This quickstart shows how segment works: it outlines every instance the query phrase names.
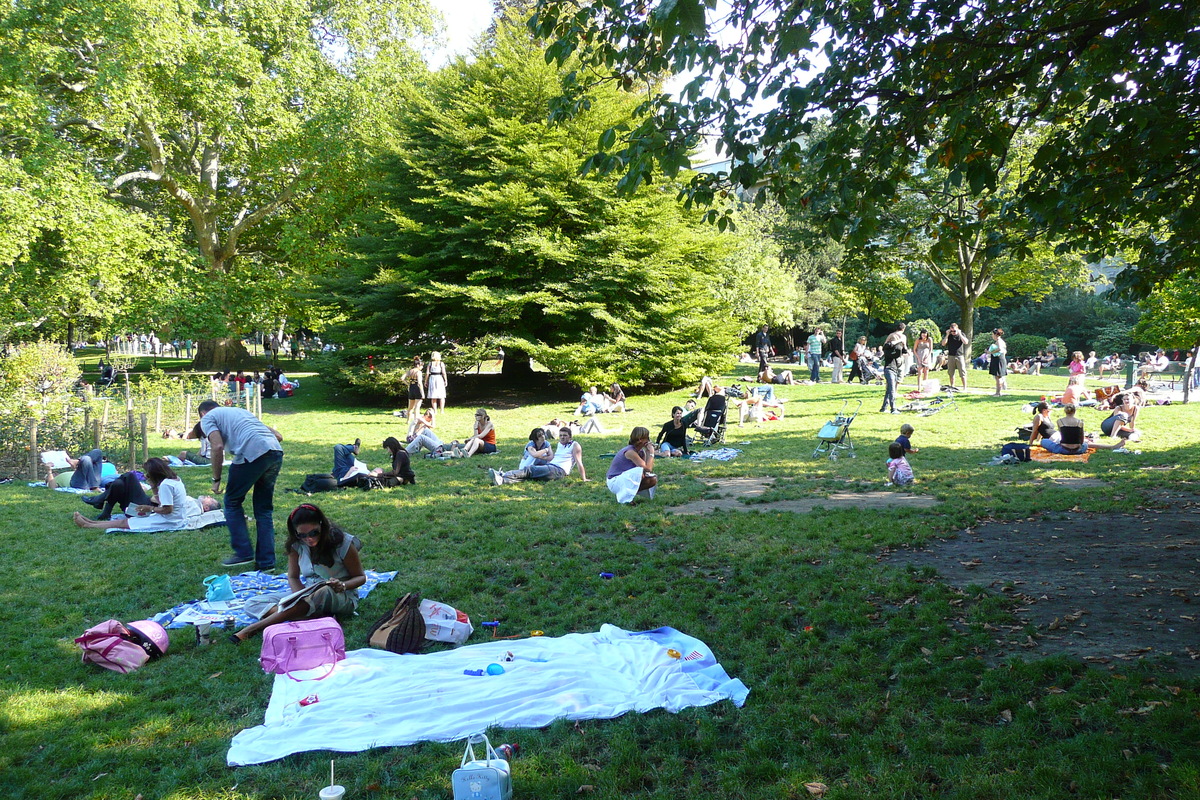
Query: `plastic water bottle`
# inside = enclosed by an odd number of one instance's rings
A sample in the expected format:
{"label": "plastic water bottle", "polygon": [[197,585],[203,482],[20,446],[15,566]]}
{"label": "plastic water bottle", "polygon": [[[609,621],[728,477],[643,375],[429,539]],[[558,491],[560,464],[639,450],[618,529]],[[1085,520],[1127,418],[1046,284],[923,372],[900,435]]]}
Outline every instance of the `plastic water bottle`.
{"label": "plastic water bottle", "polygon": [[506,743],[498,745],[493,749],[505,760],[510,762],[516,757],[519,752],[520,748],[518,744],[513,744]]}

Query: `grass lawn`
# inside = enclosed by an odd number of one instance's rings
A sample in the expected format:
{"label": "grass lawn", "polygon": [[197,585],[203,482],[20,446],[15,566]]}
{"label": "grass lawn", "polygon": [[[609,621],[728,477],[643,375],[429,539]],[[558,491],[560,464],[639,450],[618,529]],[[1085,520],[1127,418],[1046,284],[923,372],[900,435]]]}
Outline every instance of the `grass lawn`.
{"label": "grass lawn", "polygon": [[[634,424],[657,429],[685,394],[631,395],[632,412],[600,418],[618,434],[580,437],[590,480],[491,487],[483,468],[514,466],[530,429],[566,412],[563,403],[494,411],[502,455],[452,462],[414,461],[418,485],[371,493],[351,491],[313,497],[335,521],[364,540],[367,568],[400,570],[396,581],[379,587],[345,626],[349,646],[358,647],[370,622],[410,588],[464,610],[476,621],[502,619],[502,633],[595,631],[606,622],[634,631],[669,625],[707,641],[727,671],[752,690],[743,709],[726,702],[674,715],[661,711],[531,730],[491,730],[492,742],[518,742],[523,750],[513,765],[516,798],[592,797],[808,798],[806,783],[826,783],[829,798],[1200,798],[1200,708],[1195,670],[1149,660],[1090,667],[1065,655],[1032,662],[989,659],[995,628],[1013,623],[1018,598],[981,587],[948,588],[927,571],[881,564],[881,553],[954,533],[985,520],[1016,520],[1038,511],[1144,512],[1161,490],[1192,492],[1200,475],[1200,407],[1175,405],[1144,410],[1142,455],[1095,454],[1089,463],[981,467],[1023,421],[1022,403],[1065,386],[1064,378],[1012,376],[1010,397],[962,396],[955,409],[927,418],[878,414],[881,386],[779,387],[789,401],[786,420],[730,431],[729,441],[744,451],[734,462],[658,460],[659,496],[652,503],[619,508],[604,486],[605,454],[621,447]],[[103,618],[140,619],[197,596],[229,550],[226,530],[129,536],[80,531],[69,520],[73,510],[89,510],[72,495],[14,485],[0,487],[10,575],[0,590],[0,636],[6,656],[0,686],[0,774],[13,795],[42,798],[314,798],[334,756],[349,798],[448,798],[461,743],[430,743],[351,754],[306,753],[256,767],[226,768],[225,754],[234,733],[261,723],[273,680],[258,666],[256,645],[194,647],[190,629],[173,631],[170,655],[126,677],[80,664],[72,638]],[[377,442],[404,429],[385,409],[349,407],[326,396],[317,380],[308,378],[295,398],[263,402],[266,420],[285,434],[285,461],[276,498],[277,541],[282,548],[285,514],[300,497],[280,491],[332,466],[331,445],[361,437],[368,465],[384,464]],[[823,508],[804,515],[761,510],[696,517],[669,516],[663,508],[705,496],[701,477],[776,476],[765,501],[882,488],[886,447],[905,420],[916,425],[915,491],[943,501],[933,509]],[[854,428],[859,458],[812,459],[816,432],[847,398],[866,401]],[[473,408],[451,407],[440,426],[444,440],[467,435]],[[1067,489],[1039,479],[1057,476],[1099,477],[1106,485]],[[194,495],[205,491],[208,469],[180,471]],[[157,440],[150,454],[178,452],[180,443]],[[1101,412],[1083,410],[1088,430],[1098,430]]]}

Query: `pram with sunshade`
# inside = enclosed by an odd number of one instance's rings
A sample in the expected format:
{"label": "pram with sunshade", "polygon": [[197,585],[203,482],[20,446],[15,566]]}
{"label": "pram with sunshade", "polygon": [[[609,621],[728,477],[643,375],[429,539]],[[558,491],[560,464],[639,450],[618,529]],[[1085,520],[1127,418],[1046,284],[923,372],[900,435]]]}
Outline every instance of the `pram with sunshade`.
{"label": "pram with sunshade", "polygon": [[818,446],[814,451],[813,458],[826,453],[830,460],[837,460],[839,452],[844,452],[852,458],[856,456],[850,430],[852,424],[862,407],[862,400],[858,401],[853,411],[848,411],[850,400],[845,400],[836,416],[824,424],[817,434]]}

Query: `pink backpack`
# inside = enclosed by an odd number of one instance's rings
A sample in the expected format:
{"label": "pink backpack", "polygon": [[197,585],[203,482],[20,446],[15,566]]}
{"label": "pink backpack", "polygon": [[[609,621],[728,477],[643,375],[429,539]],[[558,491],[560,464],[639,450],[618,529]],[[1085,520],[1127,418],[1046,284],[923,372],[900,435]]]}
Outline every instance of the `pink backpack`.
{"label": "pink backpack", "polygon": [[338,622],[331,617],[275,624],[264,630],[260,662],[266,673],[287,674],[297,670],[305,670],[328,665],[330,670],[318,680],[327,676],[337,662],[345,658],[344,634]]}
{"label": "pink backpack", "polygon": [[93,663],[110,670],[125,674],[137,669],[150,660],[164,655],[169,644],[169,639],[161,625],[148,620],[131,623],[129,627],[114,619],[110,619],[88,629],[73,641],[82,648],[82,663]]}

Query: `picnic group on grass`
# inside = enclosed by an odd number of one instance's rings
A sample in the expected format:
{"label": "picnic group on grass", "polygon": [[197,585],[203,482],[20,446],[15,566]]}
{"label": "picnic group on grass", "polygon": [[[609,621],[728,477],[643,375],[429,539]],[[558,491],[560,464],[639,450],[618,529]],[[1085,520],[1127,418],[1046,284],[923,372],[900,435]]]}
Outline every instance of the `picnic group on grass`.
{"label": "picnic group on grass", "polygon": [[[185,437],[198,440],[198,448],[182,450],[177,458],[149,458],[138,471],[117,475],[98,448],[74,458],[61,452],[61,464],[48,464],[47,486],[58,487],[54,466],[73,469],[68,485],[74,490],[100,492],[82,499],[102,512],[94,521],[76,512],[73,519],[80,527],[140,531],[180,530],[200,515],[222,507],[232,553],[220,562],[227,567],[250,565],[265,573],[275,570],[274,493],[284,458],[283,435],[246,409],[209,399],[199,405],[199,420]],[[703,376],[683,406],[674,406],[653,441],[650,427],[633,426],[626,445],[613,454],[604,481],[618,503],[627,504],[653,499],[657,482],[655,458],[696,457],[697,446],[715,443],[734,409],[738,425],[783,419],[786,399],[775,397],[775,387],[819,383],[822,368],[829,367],[831,382],[851,382],[883,381],[882,413],[898,414],[897,395],[904,376],[916,375],[917,386],[907,399],[967,390],[972,345],[956,322],[949,325],[939,343],[926,328],[915,331],[911,343],[905,323],[898,323],[877,348],[870,348],[864,335],[847,348],[840,333],[828,338],[818,326],[792,356],[808,368],[805,382],[769,363],[775,352],[766,324],[756,331],[743,362],[759,362],[755,383],[722,385],[713,377]],[[1040,449],[1057,456],[1081,456],[1094,449],[1120,450],[1141,437],[1137,422],[1140,411],[1153,401],[1151,379],[1172,364],[1162,349],[1142,359],[1137,382],[1126,389],[1117,383],[1087,388],[1089,374],[1102,381],[1120,369],[1120,357],[1072,352],[1063,393],[1037,401],[1022,442],[1005,448]],[[487,408],[476,409],[470,431],[447,444],[437,434],[451,378],[439,352],[433,352],[427,365],[416,355],[404,377],[409,393],[405,436],[388,436],[380,444],[389,464],[371,470],[362,460],[362,440],[334,445],[330,489],[369,484],[390,487],[416,484],[412,458],[466,459],[498,453],[496,426]],[[236,643],[282,621],[352,612],[365,575],[357,554],[362,543],[330,521],[318,506],[303,502],[288,515],[286,548],[288,585],[297,592],[310,577],[327,581],[321,590],[287,606],[266,608],[260,621],[230,635]],[[488,468],[488,479],[494,486],[567,480],[576,471],[581,482],[589,482],[578,434],[603,433],[597,415],[630,413],[626,392],[614,381],[603,391],[589,385],[573,412],[585,421],[555,419],[532,430],[514,469]],[[905,423],[887,447],[886,484],[901,487],[913,485],[914,425]],[[212,380],[231,393],[256,391],[267,397],[298,386],[274,366],[264,374],[217,373]],[[993,396],[1007,392],[1008,352],[1004,330],[996,327],[977,367],[986,368],[993,382]],[[211,494],[192,499],[171,465],[211,468]],[[1077,410],[1088,406],[1109,412],[1097,431],[1087,432]],[[1040,354],[1034,360],[1037,372],[1051,361]],[[933,374],[945,369],[945,387]],[[113,520],[113,508],[127,512]],[[251,498],[250,518],[243,506]]]}

